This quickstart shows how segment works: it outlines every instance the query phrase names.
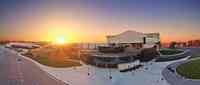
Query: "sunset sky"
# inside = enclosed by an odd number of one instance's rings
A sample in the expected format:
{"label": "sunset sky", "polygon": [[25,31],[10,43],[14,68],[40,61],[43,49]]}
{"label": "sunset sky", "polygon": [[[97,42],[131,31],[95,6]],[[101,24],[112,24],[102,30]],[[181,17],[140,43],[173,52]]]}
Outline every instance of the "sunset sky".
{"label": "sunset sky", "polygon": [[161,35],[161,40],[165,42],[174,41],[181,41],[193,39],[200,39],[200,0],[0,0],[0,40],[20,40],[43,41],[51,41],[60,36],[64,36],[70,42],[105,42],[105,35],[117,34],[127,30],[134,30],[140,32],[159,32]]}

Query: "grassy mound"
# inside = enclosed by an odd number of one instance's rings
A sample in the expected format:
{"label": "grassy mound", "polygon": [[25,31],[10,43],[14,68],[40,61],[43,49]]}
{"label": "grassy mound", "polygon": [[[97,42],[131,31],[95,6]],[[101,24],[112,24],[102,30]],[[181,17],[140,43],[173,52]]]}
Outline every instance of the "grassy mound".
{"label": "grassy mound", "polygon": [[45,48],[35,49],[37,50],[32,50],[26,54],[23,54],[26,56],[44,65],[48,65],[47,66],[60,68],[64,67],[68,67],[81,66],[80,62],[78,61],[80,60],[77,53],[77,50],[73,48],[73,49],[70,47],[44,47]]}
{"label": "grassy mound", "polygon": [[164,50],[160,50],[160,53],[163,55],[171,55],[178,54],[184,51],[173,49],[162,49]]}
{"label": "grassy mound", "polygon": [[188,62],[177,67],[177,73],[187,78],[194,79],[200,79],[200,60],[195,60]]}
{"label": "grassy mound", "polygon": [[[162,49],[161,51],[160,49],[160,53],[162,54],[158,59],[157,57],[156,62],[166,62],[180,59],[184,58],[191,55],[190,54],[188,51],[184,53],[183,52],[182,50],[172,49]],[[179,55],[174,55],[174,54],[178,54]],[[182,53],[184,54],[179,54]]]}
{"label": "grassy mound", "polygon": [[38,56],[34,57],[29,57],[36,61],[44,65],[46,65],[52,67],[62,68],[63,67],[68,67],[79,66],[82,65],[78,62],[71,61],[67,60],[60,61],[55,59],[56,60],[51,60],[49,57],[45,56]]}
{"label": "grassy mound", "polygon": [[199,54],[198,56],[191,56],[190,59],[199,58],[200,58]]}

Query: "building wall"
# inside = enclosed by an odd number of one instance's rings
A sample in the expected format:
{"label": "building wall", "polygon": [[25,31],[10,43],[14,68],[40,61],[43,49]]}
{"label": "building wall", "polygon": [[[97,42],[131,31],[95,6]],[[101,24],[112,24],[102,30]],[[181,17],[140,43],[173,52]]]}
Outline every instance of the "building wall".
{"label": "building wall", "polygon": [[136,37],[138,36],[132,37],[127,37],[129,36],[125,37],[119,37],[115,36],[117,37],[107,37],[107,42],[110,43],[134,43],[132,42],[137,43],[141,43],[145,42],[143,41],[143,37],[140,36]]}
{"label": "building wall", "polygon": [[154,44],[160,42],[160,34],[158,33],[148,33],[144,34],[146,35],[146,40],[147,44]]}
{"label": "building wall", "polygon": [[107,42],[110,43],[142,43],[147,42],[144,44],[154,44],[160,42],[160,34],[158,33],[146,33],[142,34],[144,33],[132,32],[125,32],[118,35],[112,36],[107,36]]}

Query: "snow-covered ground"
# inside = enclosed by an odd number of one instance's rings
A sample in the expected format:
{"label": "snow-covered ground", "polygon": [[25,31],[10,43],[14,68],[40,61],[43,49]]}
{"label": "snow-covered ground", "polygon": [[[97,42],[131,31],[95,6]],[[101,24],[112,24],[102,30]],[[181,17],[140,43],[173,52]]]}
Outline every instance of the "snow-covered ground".
{"label": "snow-covered ground", "polygon": [[[164,79],[161,73],[164,68],[168,65],[175,62],[185,60],[189,57],[183,59],[169,62],[162,62],[158,63],[154,62],[152,64],[148,63],[149,64],[145,64],[145,66],[135,71],[123,73],[119,72],[119,70],[115,69],[111,69],[99,68],[92,66],[84,65],[80,67],[72,68],[54,68],[43,66],[41,66],[41,68],[57,78],[58,79],[63,81],[69,84],[70,85],[134,85],[132,84],[141,85],[170,85]],[[109,75],[113,76],[112,77],[112,79],[109,79]],[[88,73],[89,71],[90,75],[88,77]],[[148,68],[148,70],[144,70],[147,68]],[[163,78],[163,81],[162,79]]]}
{"label": "snow-covered ground", "polygon": [[[182,61],[187,59],[191,56],[186,57],[186,58],[174,61],[166,62],[160,62],[158,63],[154,62],[145,64],[144,67],[140,68],[135,71],[122,73],[118,71],[120,70],[115,69],[111,69],[99,68],[92,66],[84,65],[80,67],[72,68],[54,68],[42,65],[35,61],[27,57],[25,57],[19,54],[19,56],[21,56],[26,59],[31,61],[40,67],[40,68],[59,80],[65,82],[70,85],[169,85],[165,79],[163,77],[162,74],[161,75],[163,69],[168,65],[172,63]],[[109,79],[110,74],[112,77],[112,79]],[[90,75],[88,77],[88,73],[89,71]],[[149,68],[146,70],[144,69]],[[162,77],[163,79],[162,81]]]}

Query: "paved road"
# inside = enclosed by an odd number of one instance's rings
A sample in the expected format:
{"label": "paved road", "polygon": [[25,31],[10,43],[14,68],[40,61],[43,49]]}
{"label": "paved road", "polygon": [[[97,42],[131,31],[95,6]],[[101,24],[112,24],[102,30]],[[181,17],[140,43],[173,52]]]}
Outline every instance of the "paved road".
{"label": "paved road", "polygon": [[[182,61],[174,63],[171,64],[166,67],[162,72],[162,73],[164,77],[168,82],[169,83],[172,85],[200,85],[200,80],[189,80],[184,78],[180,76],[175,72],[170,71],[168,68],[171,68],[172,70],[176,70],[177,66],[178,66],[186,62],[191,61],[189,60],[185,60],[187,61]],[[200,55],[200,48],[189,48],[191,52],[191,55]]]}
{"label": "paved road", "polygon": [[[0,85],[64,85],[64,83],[60,81],[55,79],[42,70],[37,66],[33,63],[27,60],[22,58],[16,54],[4,48],[0,47]],[[17,59],[21,59],[21,61],[19,60]]]}
{"label": "paved road", "polygon": [[195,56],[196,56],[200,55],[200,48],[182,48],[185,49],[189,49],[192,55]]}
{"label": "paved road", "polygon": [[200,85],[200,80],[189,80],[184,78],[180,76],[175,72],[173,72],[168,69],[166,69],[170,67],[171,68],[175,70],[177,66],[179,66],[181,64],[187,62],[185,61],[180,61],[182,62],[178,62],[168,65],[170,66],[166,66],[168,67],[164,69],[162,72],[163,75],[168,82],[169,83],[172,85]]}

